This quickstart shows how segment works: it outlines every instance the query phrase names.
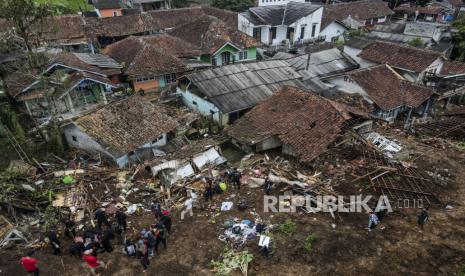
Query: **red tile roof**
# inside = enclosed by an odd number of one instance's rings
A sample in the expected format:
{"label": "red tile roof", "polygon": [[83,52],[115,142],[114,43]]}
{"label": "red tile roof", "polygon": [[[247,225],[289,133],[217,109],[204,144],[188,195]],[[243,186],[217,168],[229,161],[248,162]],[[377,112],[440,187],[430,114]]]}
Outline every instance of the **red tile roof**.
{"label": "red tile roof", "polygon": [[86,115],[76,120],[76,125],[111,153],[120,156],[128,153],[134,150],[141,145],[148,143],[164,134],[173,130],[178,126],[177,122],[169,116],[160,111],[157,107],[139,95],[135,95],[125,99],[111,103],[89,115]]}
{"label": "red tile roof", "polygon": [[173,54],[188,54],[197,53],[195,47],[187,43],[183,43],[178,39],[168,35],[161,35],[150,37],[135,37],[131,36],[123,40],[110,45],[106,48],[103,52],[124,65],[124,73],[132,79],[143,76],[156,76],[170,73],[183,72],[190,69],[178,58]]}
{"label": "red tile roof", "polygon": [[442,54],[437,52],[392,43],[378,41],[364,48],[358,56],[364,59],[381,64],[388,64],[392,66],[418,73],[422,72],[436,60],[442,56]]}
{"label": "red tile roof", "polygon": [[383,110],[390,110],[404,105],[416,108],[426,101],[431,96],[433,92],[432,90],[422,86],[411,83],[405,80],[387,65],[379,65],[377,66],[353,71],[348,74],[368,95],[371,100]]}
{"label": "red tile roof", "polygon": [[394,9],[396,11],[414,13],[417,11],[421,14],[429,14],[434,15],[439,14],[442,10],[443,12],[444,8],[440,6],[433,5],[429,6],[423,6],[425,7],[414,5],[416,4],[405,3],[407,4],[404,4],[400,5]]}
{"label": "red tile roof", "polygon": [[452,75],[465,74],[465,63],[461,62],[459,62],[445,61],[442,68],[440,74],[445,76]]}
{"label": "red tile roof", "polygon": [[[226,129],[227,134],[243,143],[251,145],[273,136],[278,137],[283,144],[291,146],[293,151],[296,152],[302,162],[309,162],[321,154],[324,153],[340,134],[344,123],[354,116],[344,104],[338,103],[317,95],[310,91],[301,89],[291,86],[284,86],[270,98],[262,102],[247,113],[234,124]],[[360,114],[366,116],[362,111]]]}

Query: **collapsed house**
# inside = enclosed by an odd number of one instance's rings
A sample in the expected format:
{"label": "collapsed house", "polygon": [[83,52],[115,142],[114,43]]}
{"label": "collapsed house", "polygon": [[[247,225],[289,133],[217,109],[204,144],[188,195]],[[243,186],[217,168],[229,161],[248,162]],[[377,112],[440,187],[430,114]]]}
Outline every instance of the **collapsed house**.
{"label": "collapsed house", "polygon": [[120,167],[124,167],[132,163],[140,162],[143,159],[153,158],[155,149],[166,144],[171,137],[171,133],[176,130],[178,124],[174,119],[160,111],[161,110],[139,95],[135,95],[125,99],[114,102],[90,114],[84,116],[62,127],[64,134],[69,146],[84,150],[92,154],[98,154],[116,164]]}
{"label": "collapsed house", "polygon": [[226,133],[232,138],[232,142],[244,150],[258,152],[281,147],[283,154],[295,157],[303,163],[310,162],[328,149],[342,133],[344,128],[354,123],[359,119],[368,119],[368,114],[362,111],[317,95],[310,91],[291,86],[284,86],[271,97],[263,101],[232,125],[226,128]]}
{"label": "collapsed house", "polygon": [[431,106],[431,96],[434,92],[426,87],[411,83],[404,78],[388,65],[379,65],[373,67],[357,70],[338,76],[326,79],[324,80],[338,89],[340,93],[356,94],[360,94],[368,101],[374,104],[375,108],[372,115],[377,118],[390,122],[394,121],[399,113],[408,112],[408,120],[414,111],[421,115],[425,115]]}
{"label": "collapsed house", "polygon": [[212,16],[203,16],[197,20],[175,28],[168,32],[172,35],[180,38],[186,42],[196,46],[201,50],[200,60],[215,66],[226,65],[232,63],[248,61],[252,61],[257,59],[256,49],[260,44],[257,40],[243,33],[231,28],[224,22]]}
{"label": "collapsed house", "polygon": [[35,118],[46,118],[54,114],[67,119],[77,116],[82,112],[93,108],[99,105],[108,104],[108,98],[112,93],[112,88],[116,88],[119,84],[118,80],[118,76],[121,72],[121,65],[114,60],[106,56],[98,54],[74,53],[61,52],[50,61],[47,69],[40,74],[34,74],[22,72],[15,72],[7,77],[6,83],[10,96],[23,105],[26,113]]}
{"label": "collapsed house", "polygon": [[358,56],[368,62],[375,64],[387,64],[394,68],[400,74],[409,81],[414,82],[421,83],[424,77],[427,72],[432,73],[439,72],[445,59],[444,58],[441,53],[423,49],[392,43],[376,41],[363,49]]}
{"label": "collapsed house", "polygon": [[103,51],[108,55],[124,65],[123,72],[123,78],[130,83],[134,91],[143,91],[149,93],[157,92],[169,84],[176,83],[176,79],[179,74],[190,70],[190,67],[183,63],[183,61],[170,53],[181,55],[189,55],[197,53],[195,47],[191,45],[182,43],[182,41],[178,41],[179,47],[167,51],[159,44],[164,44],[168,47],[177,39],[165,35],[162,37],[154,38],[130,37],[109,46]]}
{"label": "collapsed house", "polygon": [[248,63],[242,63],[198,71],[184,76],[179,82],[177,93],[181,95],[183,103],[193,110],[223,126],[233,123],[237,119],[261,101],[269,97],[283,85],[292,85],[304,88],[304,84],[300,81],[301,76],[290,67],[286,62],[278,60],[269,60],[260,62]]}

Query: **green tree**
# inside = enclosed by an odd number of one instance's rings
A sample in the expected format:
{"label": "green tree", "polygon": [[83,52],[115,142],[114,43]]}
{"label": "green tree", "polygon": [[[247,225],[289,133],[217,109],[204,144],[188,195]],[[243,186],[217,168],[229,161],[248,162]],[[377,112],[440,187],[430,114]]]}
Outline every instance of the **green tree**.
{"label": "green tree", "polygon": [[415,38],[409,41],[408,44],[411,46],[419,48],[423,48],[425,47],[425,43],[423,41],[420,37],[415,37]]}
{"label": "green tree", "polygon": [[0,0],[0,18],[6,19],[10,28],[22,39],[25,47],[29,55],[30,64],[34,64],[33,52],[34,44],[34,34],[37,29],[37,24],[41,23],[47,17],[52,14],[50,8],[47,4],[37,4],[32,0]]}
{"label": "green tree", "polygon": [[461,61],[465,61],[465,15],[461,14],[452,24],[452,26],[456,28],[457,30],[458,31],[453,34],[453,41],[455,45],[455,48],[453,53],[455,57],[455,59]]}
{"label": "green tree", "polygon": [[213,6],[217,8],[231,10],[231,11],[240,12],[247,10],[250,7],[254,6],[254,0],[213,0],[212,5]]}
{"label": "green tree", "polygon": [[174,8],[184,8],[189,6],[189,1],[187,0],[172,0],[171,3],[171,7]]}

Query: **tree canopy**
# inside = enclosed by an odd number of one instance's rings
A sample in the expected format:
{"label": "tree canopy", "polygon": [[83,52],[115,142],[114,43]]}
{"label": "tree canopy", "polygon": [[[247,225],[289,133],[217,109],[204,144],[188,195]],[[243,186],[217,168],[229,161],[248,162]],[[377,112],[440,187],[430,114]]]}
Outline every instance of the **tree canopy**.
{"label": "tree canopy", "polygon": [[254,6],[254,1],[252,0],[213,0],[212,5],[213,6],[217,8],[231,10],[231,11],[240,12],[247,10],[250,7]]}

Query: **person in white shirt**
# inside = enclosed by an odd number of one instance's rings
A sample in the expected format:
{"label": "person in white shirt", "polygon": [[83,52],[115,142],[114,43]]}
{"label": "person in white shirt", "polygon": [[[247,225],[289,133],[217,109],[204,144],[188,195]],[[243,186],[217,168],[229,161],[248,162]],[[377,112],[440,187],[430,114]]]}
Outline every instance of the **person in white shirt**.
{"label": "person in white shirt", "polygon": [[189,214],[192,218],[193,214],[193,200],[192,198],[188,198],[184,203],[185,208],[181,213],[181,220],[184,220],[184,217],[186,213],[190,213]]}

